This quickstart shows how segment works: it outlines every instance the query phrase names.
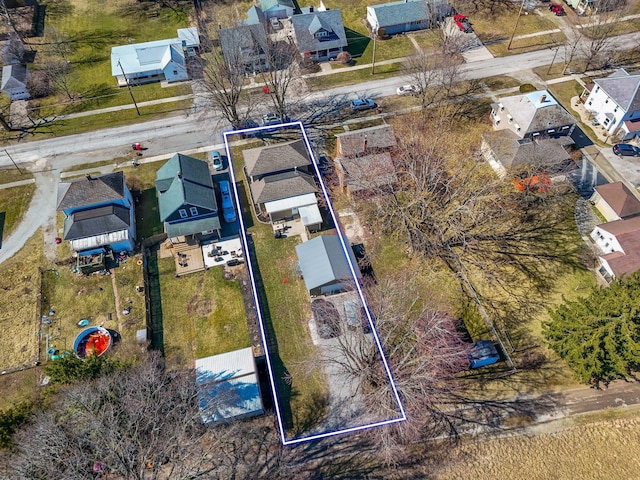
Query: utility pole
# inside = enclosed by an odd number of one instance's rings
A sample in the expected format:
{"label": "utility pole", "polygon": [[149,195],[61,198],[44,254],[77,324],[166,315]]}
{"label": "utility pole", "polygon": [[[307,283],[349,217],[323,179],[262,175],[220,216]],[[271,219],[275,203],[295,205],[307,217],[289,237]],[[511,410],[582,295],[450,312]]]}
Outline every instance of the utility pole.
{"label": "utility pole", "polygon": [[23,172],[19,167],[11,156],[5,148],[4,151],[20,174],[21,176],[23,173]]}
{"label": "utility pole", "polygon": [[375,62],[376,46],[377,28],[376,30],[372,30],[373,42],[373,47],[372,64],[371,75],[375,75]]}
{"label": "utility pole", "polygon": [[522,13],[523,7],[524,9],[525,0],[522,0],[522,1],[515,24],[509,43],[506,50],[510,50],[513,39],[519,22],[519,19]]}
{"label": "utility pole", "polygon": [[118,65],[120,68],[125,81],[127,87],[134,105],[138,115],[139,116],[141,115],[139,109],[132,92],[131,87],[125,73],[120,61],[119,59],[118,61]]}

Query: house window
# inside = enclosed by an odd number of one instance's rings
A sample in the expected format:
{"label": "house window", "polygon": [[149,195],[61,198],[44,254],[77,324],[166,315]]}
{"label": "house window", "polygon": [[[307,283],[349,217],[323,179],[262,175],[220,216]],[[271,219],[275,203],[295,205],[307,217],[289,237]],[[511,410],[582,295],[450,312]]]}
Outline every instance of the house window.
{"label": "house window", "polygon": [[609,101],[607,98],[605,101],[605,104],[608,104],[609,102]]}
{"label": "house window", "polygon": [[615,107],[614,109],[614,113],[616,113],[618,109],[618,107]]}
{"label": "house window", "polygon": [[513,117],[510,115],[508,115],[508,120],[509,124],[511,124],[513,120]]}
{"label": "house window", "polygon": [[190,212],[191,216],[196,216],[198,215],[198,211],[197,207],[190,207]]}
{"label": "house window", "polygon": [[596,94],[599,90],[599,86],[596,86],[595,91]]}
{"label": "house window", "polygon": [[186,210],[184,209],[179,209],[179,213],[180,217],[184,219],[184,218],[188,218],[188,215]]}
{"label": "house window", "polygon": [[315,38],[319,38],[327,36],[329,34],[325,31],[319,31],[314,34]]}
{"label": "house window", "polygon": [[605,119],[603,123],[605,126],[609,124],[608,123],[610,122],[610,119],[609,118],[605,118]]}
{"label": "house window", "polygon": [[593,102],[591,99],[588,103],[589,106],[591,106]]}
{"label": "house window", "polygon": [[178,73],[178,71],[177,70],[173,70],[173,75],[177,75]]}

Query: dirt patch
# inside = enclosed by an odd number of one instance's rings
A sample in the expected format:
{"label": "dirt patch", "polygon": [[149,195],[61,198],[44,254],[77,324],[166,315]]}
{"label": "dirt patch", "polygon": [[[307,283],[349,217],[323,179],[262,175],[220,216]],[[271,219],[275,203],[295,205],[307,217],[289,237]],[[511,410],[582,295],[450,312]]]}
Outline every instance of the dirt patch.
{"label": "dirt patch", "polygon": [[187,306],[187,313],[190,315],[194,315],[202,317],[206,317],[213,311],[214,307],[213,301],[209,300],[198,300],[194,301],[192,300]]}

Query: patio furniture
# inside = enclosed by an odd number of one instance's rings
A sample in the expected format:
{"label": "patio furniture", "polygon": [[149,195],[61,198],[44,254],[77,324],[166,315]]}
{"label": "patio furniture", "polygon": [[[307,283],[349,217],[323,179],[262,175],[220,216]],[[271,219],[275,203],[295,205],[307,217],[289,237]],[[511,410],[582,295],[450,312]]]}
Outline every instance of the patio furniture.
{"label": "patio furniture", "polygon": [[90,324],[90,320],[88,319],[81,319],[77,324],[77,326],[83,328],[81,327],[86,327]]}

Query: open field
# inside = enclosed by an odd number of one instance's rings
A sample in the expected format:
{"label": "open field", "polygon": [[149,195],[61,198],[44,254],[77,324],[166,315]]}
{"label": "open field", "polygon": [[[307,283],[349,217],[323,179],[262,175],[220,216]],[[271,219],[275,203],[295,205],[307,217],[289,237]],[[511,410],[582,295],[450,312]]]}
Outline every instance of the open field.
{"label": "open field", "polygon": [[640,417],[637,410],[623,411],[621,419],[613,411],[610,419],[602,414],[562,421],[570,427],[556,431],[550,426],[548,433],[542,425],[539,433],[490,440],[482,437],[453,450],[451,463],[442,467],[432,478],[443,480],[467,478],[478,480],[493,480],[498,479],[527,480],[569,479],[592,480],[626,480],[637,478],[640,455],[637,446],[640,439]]}
{"label": "open field", "polygon": [[8,237],[15,227],[17,227],[22,217],[28,208],[33,194],[35,190],[35,183],[26,185],[0,189],[0,246],[2,245],[2,241]]}
{"label": "open field", "polygon": [[43,253],[42,248],[43,242],[41,229],[26,243],[25,247],[12,258],[0,265],[0,289],[3,299],[0,311],[0,370],[10,370],[22,366],[31,366],[38,357],[39,337],[35,333],[39,330],[38,305],[38,296],[40,292],[40,273],[39,266],[42,262]]}
{"label": "open field", "polygon": [[33,176],[31,173],[22,169],[20,171],[14,167],[7,167],[3,168],[0,168],[0,184],[4,184],[31,179]]}

